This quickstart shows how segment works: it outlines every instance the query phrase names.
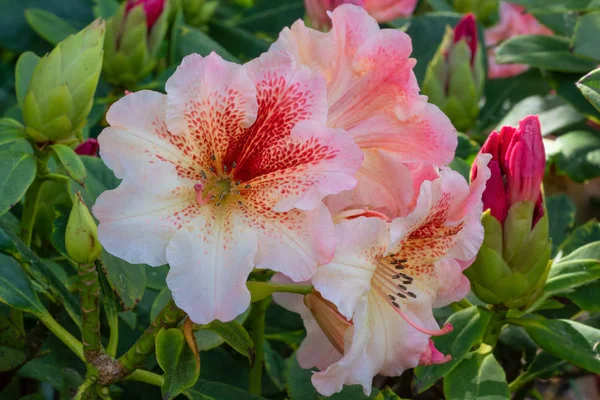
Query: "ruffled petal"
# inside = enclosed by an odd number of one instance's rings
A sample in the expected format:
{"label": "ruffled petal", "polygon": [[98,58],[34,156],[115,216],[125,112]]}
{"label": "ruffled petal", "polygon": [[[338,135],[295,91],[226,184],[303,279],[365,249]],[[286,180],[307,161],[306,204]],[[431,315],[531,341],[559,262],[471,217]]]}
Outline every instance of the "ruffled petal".
{"label": "ruffled petal", "polygon": [[316,209],[309,211],[294,210],[282,213],[275,212],[257,203],[249,203],[245,210],[246,223],[254,228],[259,238],[258,250],[255,261],[256,268],[270,269],[282,272],[296,282],[308,280],[313,276],[318,265],[328,262],[333,255],[335,244],[334,229],[331,217],[325,206],[321,204]]}
{"label": "ruffled petal", "polygon": [[213,320],[230,321],[246,310],[250,304],[250,294],[246,286],[247,277],[253,267],[253,261],[257,247],[256,237],[252,229],[247,226],[236,213],[209,206],[204,206],[201,214],[185,227],[174,234],[167,248],[167,259],[171,268],[166,280],[176,305],[184,310],[195,323],[206,324]]}
{"label": "ruffled petal", "polygon": [[255,122],[258,108],[255,87],[244,67],[224,60],[214,52],[205,58],[195,53],[185,57],[176,71],[166,83],[168,102],[166,121],[169,130],[176,135],[188,135],[198,144],[193,159],[201,165],[212,165],[213,161],[218,165],[223,165],[225,156],[229,148],[235,145],[245,133],[245,129]]}
{"label": "ruffled petal", "polygon": [[365,8],[371,16],[380,22],[387,22],[398,18],[411,16],[416,6],[418,0],[365,0]]}
{"label": "ruffled petal", "polygon": [[363,295],[369,291],[372,277],[378,262],[385,254],[389,241],[389,231],[386,222],[379,218],[358,217],[354,219],[342,221],[335,227],[336,246],[334,258],[330,263],[320,266],[312,280],[315,287],[324,298],[332,302],[344,317],[351,319],[358,301]]}
{"label": "ruffled petal", "polygon": [[144,263],[153,266],[166,265],[166,248],[170,239],[175,232],[197,215],[198,209],[193,188],[193,183],[179,176],[174,165],[160,161],[148,165],[145,174],[128,175],[116,189],[104,192],[98,198],[92,209],[93,213],[99,221],[98,232],[99,240],[108,252],[133,264]]}
{"label": "ruffled petal", "polygon": [[318,71],[326,78],[329,110],[328,126],[346,129],[357,141],[362,148],[378,148],[398,153],[405,161],[420,161],[442,165],[452,160],[457,141],[455,131],[448,118],[434,106],[426,104],[426,99],[418,95],[419,89],[412,69],[415,61],[409,58],[412,49],[410,38],[401,31],[388,29],[380,30],[375,20],[362,8],[351,5],[342,5],[331,13],[333,28],[328,34],[320,33],[307,28],[302,21],[298,21],[289,29],[284,29],[271,49],[287,50],[300,62]]}

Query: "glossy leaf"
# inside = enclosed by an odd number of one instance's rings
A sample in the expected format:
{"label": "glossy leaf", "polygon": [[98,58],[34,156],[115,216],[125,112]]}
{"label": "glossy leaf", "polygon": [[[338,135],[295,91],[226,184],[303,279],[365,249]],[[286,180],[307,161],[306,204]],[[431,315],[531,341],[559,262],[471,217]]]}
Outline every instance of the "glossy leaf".
{"label": "glossy leaf", "polygon": [[141,299],[144,293],[146,285],[146,267],[142,264],[130,264],[125,261],[118,258],[103,250],[101,257],[102,264],[108,280],[112,289],[118,294],[122,306],[125,310],[129,310],[135,307]]}
{"label": "glossy leaf", "polygon": [[22,108],[24,100],[29,84],[35,68],[41,58],[31,51],[27,51],[20,55],[15,70],[15,88],[18,101]]}
{"label": "glossy leaf", "polygon": [[25,133],[25,128],[20,122],[10,118],[2,118],[0,121],[0,146],[3,145],[15,142],[15,141],[22,140],[26,138]]}
{"label": "glossy leaf", "polygon": [[503,42],[496,50],[496,62],[500,64],[524,64],[532,67],[554,71],[567,72],[587,72],[597,67],[595,62],[576,55],[571,52],[569,48],[569,42],[567,39],[555,36],[533,35],[523,35],[519,36],[515,36]]}
{"label": "glossy leaf", "polygon": [[158,363],[165,373],[164,376],[164,383],[161,389],[163,400],[169,400],[174,398],[183,391],[196,383],[199,375],[199,371],[196,367],[196,359],[192,351],[187,344],[183,333],[180,329],[174,328],[169,329],[163,329],[156,335],[156,356]]}
{"label": "glossy leaf", "polygon": [[571,179],[577,182],[582,182],[600,176],[600,136],[588,131],[574,131],[558,137],[555,142],[555,147],[557,151],[556,160],[556,164],[560,170],[565,172]]}
{"label": "glossy leaf", "polygon": [[596,280],[588,284],[581,286],[577,288],[572,292],[565,296],[583,310],[590,312],[600,312],[600,280]]}
{"label": "glossy leaf", "polygon": [[594,219],[589,221],[573,230],[571,234],[563,243],[560,248],[563,254],[567,255],[581,247],[595,241],[600,241],[600,223]]}
{"label": "glossy leaf", "polygon": [[52,149],[67,172],[74,180],[82,184],[87,174],[85,167],[78,154],[70,147],[65,145],[60,144],[52,145]]}
{"label": "glossy leaf", "polygon": [[25,18],[33,30],[52,45],[56,45],[62,41],[68,36],[77,33],[78,30],[66,21],[53,13],[39,8],[30,8],[25,11]]}
{"label": "glossy leaf", "polygon": [[247,357],[251,365],[253,365],[255,357],[255,353],[254,344],[249,334],[243,326],[238,321],[222,322],[218,320],[215,320],[210,323],[205,325],[198,325],[196,326],[202,330],[209,330],[217,334],[228,344],[239,353]]}
{"label": "glossy leaf", "polygon": [[22,198],[34,179],[37,171],[36,160],[32,155],[25,153],[20,153],[8,151],[0,151],[0,171],[3,171],[0,175],[0,215],[5,213],[15,205]]}
{"label": "glossy leaf", "polygon": [[320,397],[311,382],[311,377],[314,370],[303,369],[299,364],[297,360],[296,353],[294,353],[286,361],[287,366],[285,376],[287,384],[287,392],[290,400],[316,400]]}
{"label": "glossy leaf", "polygon": [[555,255],[558,247],[564,240],[566,236],[566,231],[572,227],[575,221],[576,208],[567,195],[563,194],[554,195],[546,197],[546,204],[549,220],[549,235],[552,241],[553,249],[553,255]]}
{"label": "glossy leaf", "polygon": [[475,352],[470,355],[460,362],[461,363],[444,378],[444,394],[447,400],[476,400],[484,398],[488,400],[497,400],[510,399],[510,395],[505,373],[502,367],[495,358],[492,352],[483,353]]}
{"label": "glossy leaf", "polygon": [[596,260],[574,260],[561,262],[556,264],[551,267],[548,278],[544,287],[544,293],[551,295],[569,292],[573,289],[593,281],[600,278],[600,261]]}
{"label": "glossy leaf", "polygon": [[431,387],[437,380],[451,372],[461,361],[467,355],[471,348],[481,341],[491,317],[491,313],[483,308],[471,307],[453,314],[445,323],[450,323],[454,327],[453,331],[445,335],[433,338],[437,349],[444,354],[448,354],[452,356],[452,360],[442,364],[427,366],[420,366],[415,369],[415,378],[414,382],[415,390],[420,393]]}
{"label": "glossy leaf", "polygon": [[[219,334],[211,330],[205,329],[201,329],[194,332],[198,348],[201,351],[205,350],[209,350],[217,347],[224,343],[225,341]],[[234,321],[240,324],[244,323],[247,318],[249,314],[250,308],[247,311],[237,317]],[[170,298],[170,290],[169,292],[169,300]]]}
{"label": "glossy leaf", "polygon": [[592,12],[579,17],[576,24],[574,33],[571,44],[573,52],[593,59],[600,60],[600,49],[597,44],[598,38],[600,35],[600,12]]}
{"label": "glossy leaf", "polygon": [[14,308],[31,313],[39,317],[47,314],[48,312],[44,307],[33,290],[32,284],[29,278],[19,263],[12,257],[8,255],[0,253],[0,269],[2,272],[0,275],[0,301]]}
{"label": "glossy leaf", "polygon": [[589,73],[579,80],[576,84],[578,88],[581,92],[587,99],[596,109],[600,111],[600,69],[596,69]]}
{"label": "glossy leaf", "polygon": [[597,348],[600,341],[600,330],[574,321],[566,320],[525,320],[522,324],[535,342],[544,350],[562,359],[595,373],[600,373],[600,349]]}
{"label": "glossy leaf", "polygon": [[201,379],[194,385],[194,387],[186,390],[182,393],[189,399],[194,400],[267,400],[262,397],[254,395],[235,387],[219,382],[212,382]]}

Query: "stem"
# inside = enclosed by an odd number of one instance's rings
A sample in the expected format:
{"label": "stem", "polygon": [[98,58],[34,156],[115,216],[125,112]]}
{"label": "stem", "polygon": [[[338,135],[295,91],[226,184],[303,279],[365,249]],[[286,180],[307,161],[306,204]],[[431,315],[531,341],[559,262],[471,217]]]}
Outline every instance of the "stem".
{"label": "stem", "polygon": [[[263,346],[264,340],[265,318],[266,310],[270,302],[270,298],[267,297],[253,304],[249,318],[251,326],[250,335],[253,341],[255,348],[255,359],[249,375],[249,393],[256,395],[261,395],[264,353]],[[280,285],[283,286],[294,286],[292,285]]]}
{"label": "stem", "polygon": [[162,387],[164,383],[164,377],[160,375],[141,369],[137,369],[124,379],[129,380],[133,380],[150,384],[157,386]]}
{"label": "stem", "polygon": [[312,293],[313,289],[312,285],[285,284],[269,284],[272,288],[273,292],[281,292],[301,294],[308,294]]}
{"label": "stem", "polygon": [[501,331],[503,327],[506,323],[505,316],[506,318],[506,312],[497,312],[493,312],[491,319],[488,325],[482,341],[483,343],[487,344],[493,348],[495,348],[497,342]]}
{"label": "stem", "polygon": [[28,247],[31,246],[31,242],[38,204],[41,196],[41,189],[44,181],[38,178],[36,178],[25,194],[25,202],[20,227],[20,235],[22,239]]}
{"label": "stem", "polygon": [[78,283],[82,314],[82,341],[85,357],[88,362],[92,362],[99,354],[102,348],[101,344],[100,329],[100,313],[99,304],[100,286],[96,266],[93,262],[88,264],[83,264],[78,267]]}
{"label": "stem", "polygon": [[67,183],[72,179],[68,176],[60,174],[52,173],[47,173],[49,174],[44,174],[39,176],[40,179],[44,181],[54,181],[62,183]]}
{"label": "stem", "polygon": [[73,398],[73,400],[78,400],[82,399],[85,393],[91,386],[95,384],[97,380],[97,376],[90,376],[80,385],[77,391],[77,392]]}
{"label": "stem", "polygon": [[39,317],[40,321],[56,336],[79,357],[83,361],[85,362],[82,343],[80,342],[64,328],[48,313],[43,315]]}
{"label": "stem", "polygon": [[158,332],[163,328],[167,328],[175,326],[185,317],[185,313],[176,306],[172,299],[162,310],[153,322],[139,338],[133,346],[118,360],[126,373],[131,373],[143,363],[150,354],[154,351],[155,345],[155,338]]}

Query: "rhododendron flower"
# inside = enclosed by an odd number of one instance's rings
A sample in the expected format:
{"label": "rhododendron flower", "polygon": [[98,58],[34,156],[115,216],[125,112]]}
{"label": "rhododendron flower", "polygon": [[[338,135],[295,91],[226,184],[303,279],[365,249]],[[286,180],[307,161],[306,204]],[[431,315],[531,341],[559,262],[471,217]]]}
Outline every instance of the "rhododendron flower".
{"label": "rhododendron flower", "polygon": [[141,4],[143,8],[146,15],[146,21],[148,28],[152,27],[163,11],[164,7],[165,0],[128,0],[126,7],[126,12],[128,12],[135,7]]}
{"label": "rhododendron flower", "polygon": [[303,299],[308,309],[301,307],[291,295],[276,294],[276,300],[285,307],[300,313],[306,324],[308,336],[298,352],[299,363],[306,368],[317,366],[321,371],[313,375],[312,380],[319,393],[327,396],[340,391],[344,384],[360,384],[368,396],[374,375],[395,376],[420,364],[440,363],[450,360],[436,349],[429,337],[447,333],[453,328],[447,325],[440,329],[433,316],[432,307],[441,307],[461,299],[468,293],[470,286],[462,271],[473,261],[483,240],[483,230],[480,220],[482,205],[481,196],[490,173],[486,166],[490,155],[478,157],[478,175],[470,187],[461,175],[443,167],[436,180],[423,182],[414,209],[406,215],[396,217],[388,223],[384,218],[356,216],[344,219],[336,225],[336,252],[331,262],[318,268],[312,280],[316,292]]}
{"label": "rhododendron flower", "polygon": [[491,78],[503,78],[517,75],[527,70],[529,66],[518,64],[496,64],[495,59],[495,48],[503,41],[512,37],[522,35],[551,35],[552,31],[538,22],[533,15],[526,13],[524,7],[519,5],[506,2],[501,2],[499,9],[500,18],[498,23],[485,31],[485,40],[488,47],[488,76]]}
{"label": "rhododendron flower", "polygon": [[86,140],[80,144],[75,148],[75,152],[80,155],[97,156],[98,154],[99,147],[98,140],[93,138],[91,138]]}
{"label": "rhododendron flower", "polygon": [[99,221],[99,238],[106,250],[129,262],[159,266],[168,262],[170,266],[167,282],[176,303],[195,322],[204,324],[216,319],[226,321],[234,318],[248,307],[250,298],[245,282],[253,267],[281,271],[296,281],[309,280],[318,264],[329,262],[334,250],[333,222],[321,199],[327,195],[352,188],[356,182],[353,176],[362,161],[361,151],[342,130],[325,127],[327,112],[324,82],[318,74],[298,64],[286,53],[270,52],[242,66],[227,62],[214,53],[205,58],[195,54],[186,57],[166,85],[167,95],[149,91],[132,92],[113,105],[106,116],[110,125],[99,137],[102,158],[122,182],[119,187],[100,196],[93,209]]}
{"label": "rhododendron flower", "polygon": [[411,16],[416,6],[418,0],[305,0],[305,6],[309,18],[313,27],[320,30],[325,30],[331,28],[331,22],[328,16],[328,11],[334,10],[335,8],[344,4],[353,4],[365,8],[368,13],[379,22],[387,22],[398,18]]}
{"label": "rhododendron flower", "polygon": [[[380,29],[376,21],[361,8],[353,5],[342,5],[331,12],[332,30],[326,33],[307,28],[302,21],[297,21],[290,29],[285,28],[272,46],[274,50],[284,50],[292,54],[297,61],[319,72],[327,81],[328,126],[345,129],[365,153],[365,160],[357,175],[358,185],[354,190],[327,200],[329,205],[334,212],[350,205],[362,205],[377,209],[393,205],[395,198],[389,187],[389,174],[393,171],[401,176],[405,175],[418,164],[445,165],[453,159],[457,140],[456,132],[449,119],[434,105],[428,103],[426,97],[419,95],[419,88],[413,70],[416,60],[409,58],[412,49],[410,37],[403,32],[392,29]],[[395,213],[404,211],[397,205],[388,211]]]}

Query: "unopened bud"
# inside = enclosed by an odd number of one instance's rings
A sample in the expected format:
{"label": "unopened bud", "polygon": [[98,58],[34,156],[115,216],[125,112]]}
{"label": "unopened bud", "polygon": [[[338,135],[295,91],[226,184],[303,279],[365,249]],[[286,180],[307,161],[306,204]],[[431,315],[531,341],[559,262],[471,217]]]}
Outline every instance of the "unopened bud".
{"label": "unopened bud", "polygon": [[93,103],[93,98],[98,81],[102,63],[104,35],[105,31],[104,23],[97,20],[81,31],[68,37],[60,43],[48,54],[39,61],[33,72],[25,97],[23,107],[23,117],[28,135],[37,142],[54,142],[71,140],[81,134],[81,130],[85,124]]}
{"label": "unopened bud", "polygon": [[65,243],[68,256],[78,264],[87,264],[93,262],[99,258],[102,250],[102,247],[98,239],[97,232],[97,226],[88,208],[84,202],[79,192],[78,192],[74,200],[73,205],[66,228]]}
{"label": "unopened bud", "polygon": [[85,141],[77,146],[75,149],[75,153],[80,155],[97,156],[98,156],[99,144],[98,140],[93,138],[90,138]]}

